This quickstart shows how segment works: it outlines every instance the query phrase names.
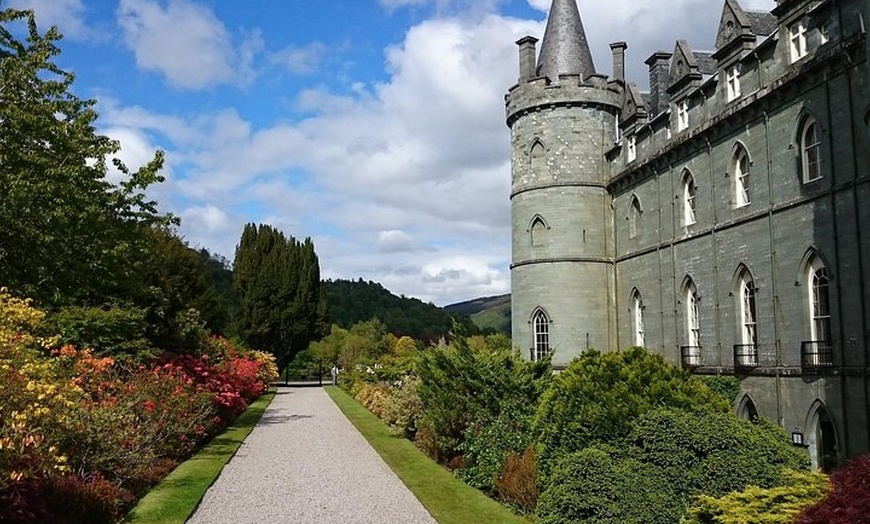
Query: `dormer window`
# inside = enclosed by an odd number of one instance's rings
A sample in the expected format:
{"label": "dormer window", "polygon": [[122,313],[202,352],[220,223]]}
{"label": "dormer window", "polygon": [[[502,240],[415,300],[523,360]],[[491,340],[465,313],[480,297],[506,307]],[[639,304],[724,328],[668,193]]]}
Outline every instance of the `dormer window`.
{"label": "dormer window", "polygon": [[791,62],[795,62],[807,55],[807,49],[806,32],[807,34],[806,22],[802,20],[796,23],[789,28],[790,54]]}
{"label": "dormer window", "polygon": [[740,97],[741,96],[740,75],[740,68],[739,64],[732,67],[727,70],[726,79],[727,101],[730,102]]}
{"label": "dormer window", "polygon": [[689,106],[688,101],[684,100],[677,105],[677,131],[681,132],[685,130],[689,127]]}
{"label": "dormer window", "polygon": [[635,161],[637,157],[637,153],[636,136],[632,135],[627,138],[627,162],[630,163]]}

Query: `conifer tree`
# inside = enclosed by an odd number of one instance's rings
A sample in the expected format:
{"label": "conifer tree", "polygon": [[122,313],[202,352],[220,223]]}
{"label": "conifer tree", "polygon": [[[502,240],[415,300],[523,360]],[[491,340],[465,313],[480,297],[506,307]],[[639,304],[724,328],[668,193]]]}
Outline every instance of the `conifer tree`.
{"label": "conifer tree", "polygon": [[247,343],[253,347],[269,351],[276,356],[280,370],[284,369],[298,352],[306,349],[310,342],[321,334],[323,324],[321,299],[319,262],[310,237],[300,242],[267,225],[246,224],[235,254],[234,269],[234,283],[241,307],[240,332]]}

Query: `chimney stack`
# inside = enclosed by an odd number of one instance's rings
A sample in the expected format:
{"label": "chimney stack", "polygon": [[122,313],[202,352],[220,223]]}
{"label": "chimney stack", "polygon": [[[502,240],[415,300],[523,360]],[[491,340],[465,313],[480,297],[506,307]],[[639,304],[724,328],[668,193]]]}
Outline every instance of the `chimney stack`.
{"label": "chimney stack", "polygon": [[526,36],[515,42],[519,47],[519,83],[527,82],[536,76],[536,48],[537,38],[530,36]]}
{"label": "chimney stack", "polygon": [[650,117],[654,117],[664,110],[669,105],[669,98],[667,91],[670,76],[669,63],[672,54],[666,52],[660,51],[652,54],[645,62],[649,67],[650,111]]}
{"label": "chimney stack", "polygon": [[626,42],[616,42],[609,44],[612,51],[613,59],[613,77],[617,80],[625,81],[625,51],[628,47]]}

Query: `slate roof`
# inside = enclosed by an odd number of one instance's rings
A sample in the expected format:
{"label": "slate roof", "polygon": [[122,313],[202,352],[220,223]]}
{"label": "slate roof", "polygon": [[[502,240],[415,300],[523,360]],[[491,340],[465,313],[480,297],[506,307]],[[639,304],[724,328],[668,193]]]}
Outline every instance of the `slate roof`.
{"label": "slate roof", "polygon": [[693,51],[698,64],[698,72],[704,75],[711,75],[717,72],[718,66],[718,62],[713,57],[713,52],[699,51]]}
{"label": "slate roof", "polygon": [[773,33],[778,28],[778,22],[776,16],[769,12],[761,11],[745,11],[746,14],[750,22],[750,28],[754,35],[767,36]]}
{"label": "slate roof", "polygon": [[538,76],[546,76],[552,81],[557,81],[560,74],[575,74],[583,78],[595,73],[595,69],[578,8],[575,0],[553,0],[538,60],[537,69]]}

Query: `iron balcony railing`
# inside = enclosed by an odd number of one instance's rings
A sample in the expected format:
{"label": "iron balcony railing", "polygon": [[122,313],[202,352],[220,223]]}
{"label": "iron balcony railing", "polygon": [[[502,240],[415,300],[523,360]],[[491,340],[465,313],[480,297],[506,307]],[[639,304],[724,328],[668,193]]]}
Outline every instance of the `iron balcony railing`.
{"label": "iron balcony railing", "polygon": [[738,369],[752,369],[758,367],[759,363],[758,354],[758,347],[754,344],[737,344],[733,346],[734,352],[734,367]]}
{"label": "iron balcony railing", "polygon": [[693,369],[699,367],[701,364],[701,346],[681,346],[680,350],[682,367],[685,369]]}
{"label": "iron balcony railing", "polygon": [[801,365],[804,370],[810,370],[814,371],[832,368],[834,365],[832,345],[830,341],[803,341],[801,345]]}

